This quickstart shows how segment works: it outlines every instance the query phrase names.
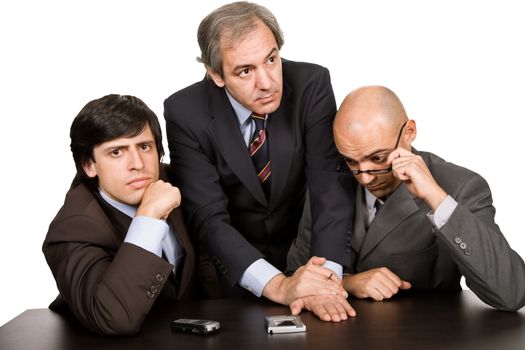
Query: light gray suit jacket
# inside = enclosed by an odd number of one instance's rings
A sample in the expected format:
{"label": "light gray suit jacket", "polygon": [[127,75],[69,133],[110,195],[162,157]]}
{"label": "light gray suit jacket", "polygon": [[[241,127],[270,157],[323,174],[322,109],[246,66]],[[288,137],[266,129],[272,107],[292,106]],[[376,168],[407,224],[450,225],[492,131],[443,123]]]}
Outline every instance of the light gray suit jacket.
{"label": "light gray suit jacket", "polygon": [[[352,252],[348,272],[352,274],[380,267],[387,267],[403,279],[412,283],[412,289],[419,290],[425,289],[460,290],[460,277],[465,276],[467,285],[481,300],[498,309],[513,311],[525,306],[525,265],[522,259],[509,245],[494,220],[495,210],[488,184],[481,176],[469,170],[445,161],[432,153],[413,151],[421,155],[437,182],[458,204],[448,221],[439,231],[435,229],[426,215],[430,210],[422,200],[414,197],[403,183],[395,190],[367,229],[367,212],[363,187],[357,184],[354,225],[351,240]],[[294,269],[306,262],[309,255],[309,218],[305,213],[301,230],[288,255],[288,269]]]}

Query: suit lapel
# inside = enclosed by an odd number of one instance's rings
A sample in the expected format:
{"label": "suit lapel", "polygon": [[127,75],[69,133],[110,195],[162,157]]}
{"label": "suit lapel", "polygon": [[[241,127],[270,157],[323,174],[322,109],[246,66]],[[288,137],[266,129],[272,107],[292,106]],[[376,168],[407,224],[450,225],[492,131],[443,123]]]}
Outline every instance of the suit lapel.
{"label": "suit lapel", "polygon": [[293,157],[295,142],[294,136],[290,122],[291,118],[290,110],[293,110],[293,107],[289,101],[291,90],[289,86],[285,84],[283,96],[280,106],[275,112],[269,115],[268,124],[269,153],[272,167],[271,184],[270,206],[279,202],[279,198],[283,192],[287,179]]}
{"label": "suit lapel", "polygon": [[114,239],[116,247],[120,247],[124,240],[132,220],[131,218],[117,209],[112,206],[102,198],[100,194],[96,190],[93,194],[99,204],[110,220],[111,224],[114,228],[113,232],[115,233]]}
{"label": "suit lapel", "polygon": [[183,268],[178,270],[181,272],[179,289],[177,291],[177,295],[181,298],[181,292],[187,290],[188,285],[191,281],[194,268],[195,255],[193,249],[192,245],[184,224],[181,209],[177,208],[170,213],[168,219],[175,233],[180,244],[182,244],[185,254],[183,262]]}
{"label": "suit lapel", "polygon": [[213,118],[208,126],[208,130],[215,142],[218,149],[230,167],[252,195],[262,204],[267,206],[268,202],[259,181],[254,167],[249,156],[248,150],[242,136],[237,118],[224,90],[213,85],[213,83],[209,82],[209,89],[208,112]]}
{"label": "suit lapel", "polygon": [[366,207],[366,203],[364,193],[364,188],[358,185],[356,192],[356,196],[354,216],[353,223],[353,232],[352,247],[354,251],[354,255],[358,255],[362,247],[365,237],[368,225],[368,212]]}
{"label": "suit lapel", "polygon": [[388,199],[379,213],[371,223],[367,232],[359,255],[361,260],[365,258],[371,251],[401,223],[413,214],[419,210],[419,208],[414,197],[410,193],[404,183],[401,183],[391,196]]}

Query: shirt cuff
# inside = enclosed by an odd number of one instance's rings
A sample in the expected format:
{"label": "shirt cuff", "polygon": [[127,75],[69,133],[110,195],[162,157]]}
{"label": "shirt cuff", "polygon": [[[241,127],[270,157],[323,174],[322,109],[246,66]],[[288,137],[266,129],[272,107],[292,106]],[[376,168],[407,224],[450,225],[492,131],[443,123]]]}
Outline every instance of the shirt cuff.
{"label": "shirt cuff", "polygon": [[239,284],[242,287],[251,292],[258,297],[261,296],[264,288],[269,282],[273,278],[281,272],[272,265],[265,260],[261,258],[252,263],[245,271],[241,277]]}
{"label": "shirt cuff", "polygon": [[324,267],[330,269],[335,273],[339,276],[338,277],[342,279],[343,269],[342,265],[334,262],[332,261],[327,260],[323,266]]}
{"label": "shirt cuff", "polygon": [[169,232],[169,226],[166,221],[144,216],[136,216],[132,221],[125,238],[123,242],[131,243],[153,253],[162,258],[162,244]]}
{"label": "shirt cuff", "polygon": [[431,222],[436,229],[439,230],[447,223],[450,217],[456,208],[458,204],[450,195],[448,195],[437,208],[435,212],[430,211],[427,213],[427,217]]}

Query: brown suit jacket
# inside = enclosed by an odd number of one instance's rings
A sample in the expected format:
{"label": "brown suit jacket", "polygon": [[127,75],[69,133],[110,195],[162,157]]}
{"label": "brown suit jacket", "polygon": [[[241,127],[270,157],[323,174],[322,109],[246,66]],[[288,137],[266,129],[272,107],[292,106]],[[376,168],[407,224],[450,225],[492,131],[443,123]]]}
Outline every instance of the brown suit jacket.
{"label": "brown suit jacket", "polygon": [[183,222],[181,211],[177,208],[169,216],[168,221],[176,232],[185,252],[182,267],[177,269],[177,277],[172,272],[173,265],[154,254],[130,243],[122,243],[132,219],[111,206],[100,197],[99,193],[90,191],[85,185],[81,184],[73,188],[67,193],[64,204],[50,225],[48,233],[43,245],[43,251],[57,284],[60,295],[49,307],[56,310],[69,308],[75,317],[88,328],[99,333],[124,335],[137,333],[142,323],[155,301],[159,298],[178,300],[187,297],[191,288],[195,259],[195,254]]}

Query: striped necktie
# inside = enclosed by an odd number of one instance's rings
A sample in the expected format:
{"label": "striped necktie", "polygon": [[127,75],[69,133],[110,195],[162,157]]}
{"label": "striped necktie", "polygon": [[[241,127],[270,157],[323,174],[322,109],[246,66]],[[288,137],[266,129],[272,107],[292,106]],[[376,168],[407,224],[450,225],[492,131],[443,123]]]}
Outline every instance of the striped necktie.
{"label": "striped necktie", "polygon": [[260,116],[252,113],[251,117],[256,126],[249,148],[249,153],[257,173],[259,181],[268,199],[270,195],[270,183],[271,167],[269,157],[267,134],[264,126],[267,116]]}

